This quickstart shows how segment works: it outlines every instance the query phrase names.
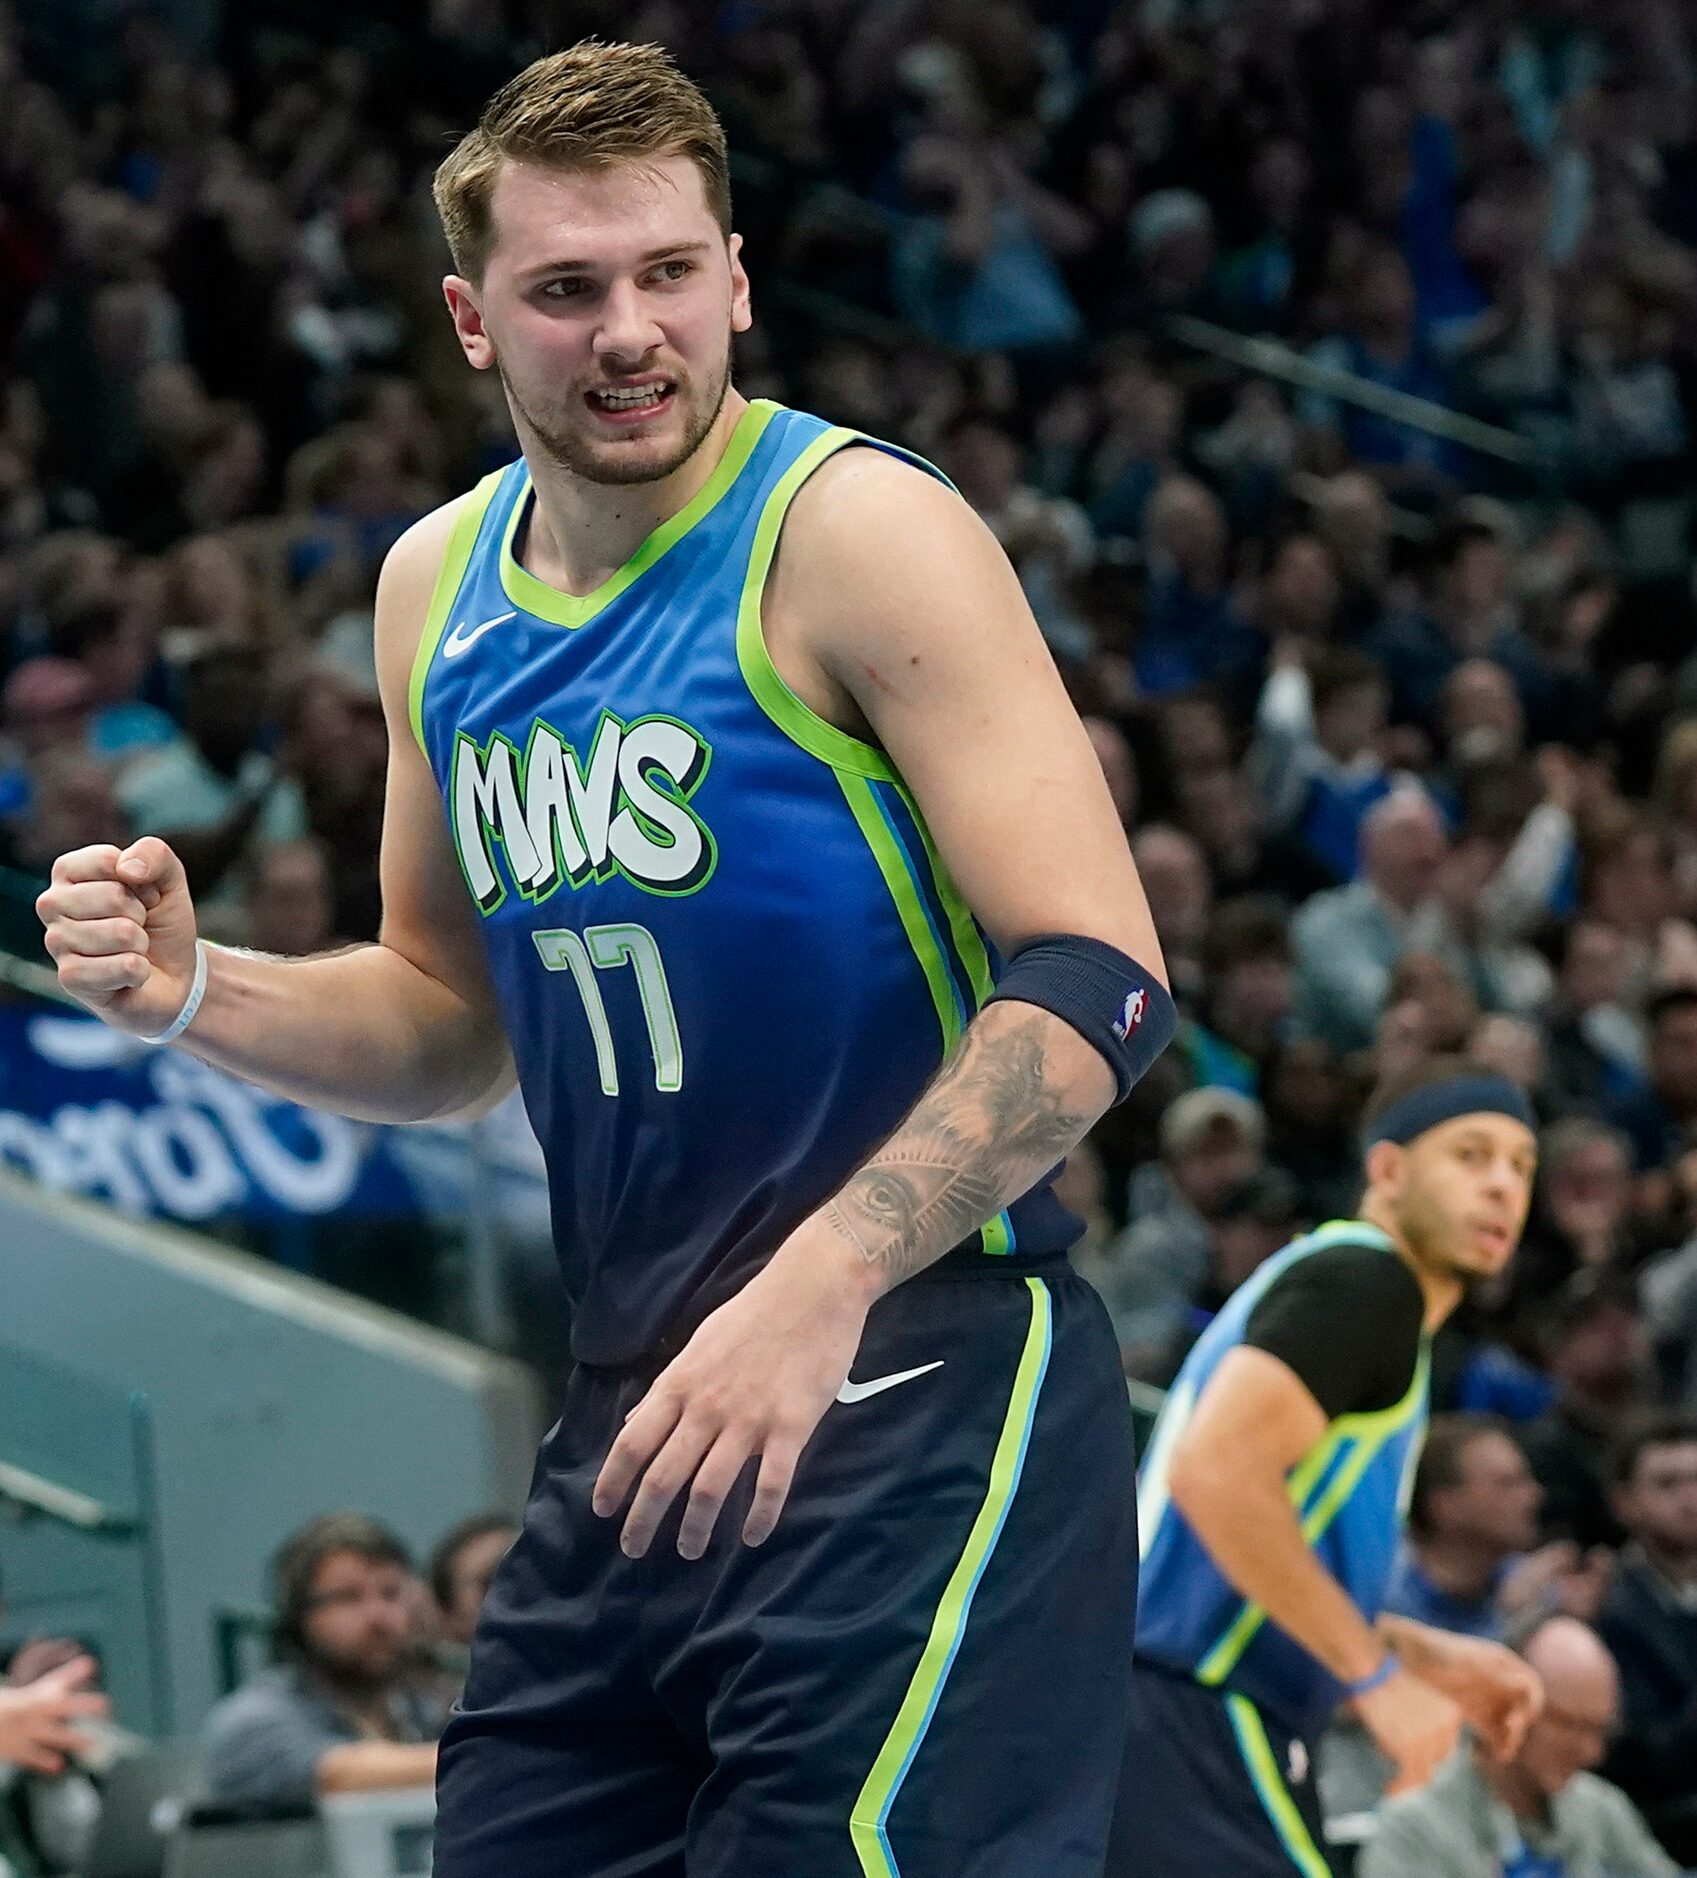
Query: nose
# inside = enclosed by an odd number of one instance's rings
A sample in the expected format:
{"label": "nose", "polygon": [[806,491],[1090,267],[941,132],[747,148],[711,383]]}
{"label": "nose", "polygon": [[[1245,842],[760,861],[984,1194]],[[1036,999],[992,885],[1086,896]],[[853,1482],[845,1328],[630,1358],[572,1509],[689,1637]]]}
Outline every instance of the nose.
{"label": "nose", "polygon": [[1520,1181],[1520,1176],[1513,1162],[1506,1156],[1492,1156],[1487,1170],[1486,1183],[1492,1195],[1505,1196],[1513,1193]]}
{"label": "nose", "polygon": [[635,282],[621,279],[609,289],[603,300],[601,320],[594,341],[596,357],[603,367],[614,372],[638,369],[646,356],[661,342],[663,336]]}

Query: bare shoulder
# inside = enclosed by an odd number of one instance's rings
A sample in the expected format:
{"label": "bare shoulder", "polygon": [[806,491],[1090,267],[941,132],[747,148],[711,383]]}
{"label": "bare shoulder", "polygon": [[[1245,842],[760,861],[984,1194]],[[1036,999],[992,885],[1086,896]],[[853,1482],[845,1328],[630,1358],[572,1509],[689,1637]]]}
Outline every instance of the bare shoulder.
{"label": "bare shoulder", "polygon": [[797,490],[785,523],[785,554],[815,575],[845,578],[856,591],[895,572],[905,578],[934,568],[940,558],[1002,559],[997,541],[959,494],[923,468],[889,452],[862,446],[830,455]]}
{"label": "bare shoulder", "polygon": [[873,447],[844,448],[821,464],[796,493],[786,519],[769,604],[829,669],[846,642],[862,652],[879,644],[917,648],[951,633],[964,610],[977,615],[988,632],[998,617],[1020,626],[1030,622],[1012,570],[993,535],[962,497],[942,481],[912,463]]}
{"label": "bare shoulder", "polygon": [[453,530],[464,508],[477,492],[468,491],[421,517],[398,538],[385,557],[377,585],[374,614],[374,641],[379,678],[385,695],[404,700],[435,584]]}

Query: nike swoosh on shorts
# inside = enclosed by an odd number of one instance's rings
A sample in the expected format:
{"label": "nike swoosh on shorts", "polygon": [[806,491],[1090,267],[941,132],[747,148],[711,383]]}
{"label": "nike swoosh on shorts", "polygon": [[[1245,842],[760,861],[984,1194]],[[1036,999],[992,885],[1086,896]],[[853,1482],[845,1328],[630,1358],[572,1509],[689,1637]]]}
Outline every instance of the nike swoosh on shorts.
{"label": "nike swoosh on shorts", "polygon": [[943,1366],[943,1358],[921,1366],[858,1383],[846,1379],[837,1394],[836,1401],[847,1404],[857,1403]]}

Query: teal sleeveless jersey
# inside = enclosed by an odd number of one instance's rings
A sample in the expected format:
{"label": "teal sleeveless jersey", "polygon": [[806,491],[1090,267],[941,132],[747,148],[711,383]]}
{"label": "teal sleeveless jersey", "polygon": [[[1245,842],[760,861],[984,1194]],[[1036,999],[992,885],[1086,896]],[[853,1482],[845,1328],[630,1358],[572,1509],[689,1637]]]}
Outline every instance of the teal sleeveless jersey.
{"label": "teal sleeveless jersey", "polygon": [[[1363,1221],[1332,1222],[1290,1244],[1241,1287],[1204,1332],[1180,1371],[1157,1422],[1140,1477],[1139,1520],[1142,1556],[1137,1623],[1138,1656],[1247,1697],[1297,1735],[1318,1734],[1343,1695],[1341,1686],[1320,1664],[1231,1587],[1169,1497],[1166,1478],[1171,1455],[1205,1385],[1228,1351],[1240,1345],[1251,1313],[1266,1289],[1293,1263],[1324,1247],[1352,1243],[1389,1249],[1390,1239]],[[1385,1411],[1340,1416],[1289,1475],[1288,1490],[1310,1545],[1370,1622],[1378,1616],[1404,1518],[1407,1496],[1427,1419],[1429,1356],[1424,1340],[1415,1375],[1403,1400]]]}
{"label": "teal sleeveless jersey", "polygon": [[[745,409],[709,481],[595,594],[570,597],[533,578],[513,557],[532,495],[522,459],[463,497],[418,652],[411,688],[412,726],[436,776],[515,1057],[525,1104],[548,1161],[554,1239],[573,1309],[573,1352],[583,1362],[622,1363],[672,1345],[747,1279],[806,1215],[830,1197],[899,1123],[992,987],[999,963],[941,863],[913,800],[885,755],[812,714],[778,677],[761,638],[760,599],[788,504],[812,470],[840,448],[874,441],[762,400]],[[1044,1181],[949,1256],[957,1263],[1016,1263],[1064,1249],[1080,1229]],[[961,750],[963,764],[993,759],[993,752]]]}

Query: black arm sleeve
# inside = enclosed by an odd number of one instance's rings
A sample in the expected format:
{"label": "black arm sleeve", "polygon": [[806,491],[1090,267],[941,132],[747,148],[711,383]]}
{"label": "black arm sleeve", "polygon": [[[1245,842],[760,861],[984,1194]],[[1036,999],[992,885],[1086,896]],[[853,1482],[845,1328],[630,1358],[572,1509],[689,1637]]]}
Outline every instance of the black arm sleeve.
{"label": "black arm sleeve", "polygon": [[1330,1420],[1345,1414],[1376,1411],[1394,1406],[1409,1390],[1418,1364],[1425,1303],[1418,1281],[1404,1260],[1382,1246],[1348,1242],[1332,1245],[1301,1258],[1271,1284],[1252,1309],[1242,1341],[1278,1357],[1300,1378]]}

